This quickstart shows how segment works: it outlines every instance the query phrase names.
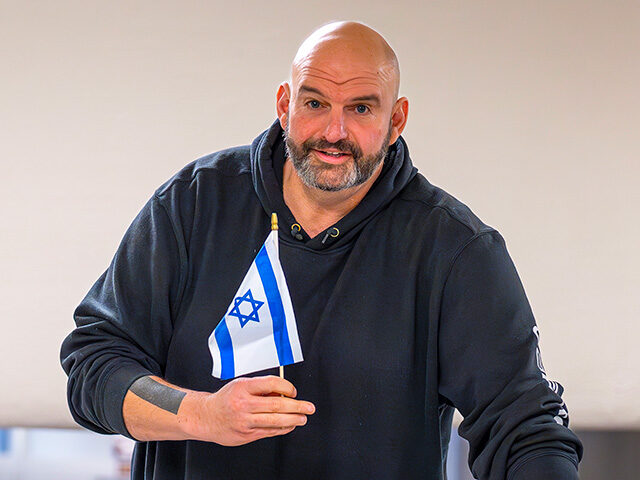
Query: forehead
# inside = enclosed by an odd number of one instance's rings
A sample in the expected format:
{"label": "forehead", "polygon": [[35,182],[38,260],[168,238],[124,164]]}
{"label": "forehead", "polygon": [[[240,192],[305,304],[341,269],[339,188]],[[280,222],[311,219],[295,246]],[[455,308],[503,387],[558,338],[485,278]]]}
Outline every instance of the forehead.
{"label": "forehead", "polygon": [[297,93],[302,85],[323,88],[335,93],[342,93],[346,94],[370,90],[366,93],[376,93],[383,96],[390,94],[393,89],[393,69],[392,65],[378,60],[369,54],[359,55],[355,52],[314,52],[293,66],[292,80],[295,93]]}

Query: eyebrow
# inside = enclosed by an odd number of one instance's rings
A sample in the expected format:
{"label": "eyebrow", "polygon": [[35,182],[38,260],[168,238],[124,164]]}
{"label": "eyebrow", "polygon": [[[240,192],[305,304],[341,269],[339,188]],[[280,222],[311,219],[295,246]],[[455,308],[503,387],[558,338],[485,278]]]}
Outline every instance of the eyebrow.
{"label": "eyebrow", "polygon": [[[381,103],[379,96],[374,94],[369,95],[361,96],[350,99],[349,102],[371,102],[380,105]],[[299,89],[299,93],[313,93],[318,95],[322,97],[326,96],[319,90],[313,87],[305,85],[301,85]]]}

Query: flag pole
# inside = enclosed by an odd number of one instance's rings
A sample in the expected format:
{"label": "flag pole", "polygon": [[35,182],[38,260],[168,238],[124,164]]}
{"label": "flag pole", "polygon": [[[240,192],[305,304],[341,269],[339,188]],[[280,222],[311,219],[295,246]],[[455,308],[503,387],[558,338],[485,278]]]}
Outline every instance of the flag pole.
{"label": "flag pole", "polygon": [[[271,230],[273,231],[277,231],[278,229],[278,222],[277,215],[274,211],[271,216]],[[280,365],[282,366],[279,366],[279,374],[280,378],[284,378],[284,366]]]}

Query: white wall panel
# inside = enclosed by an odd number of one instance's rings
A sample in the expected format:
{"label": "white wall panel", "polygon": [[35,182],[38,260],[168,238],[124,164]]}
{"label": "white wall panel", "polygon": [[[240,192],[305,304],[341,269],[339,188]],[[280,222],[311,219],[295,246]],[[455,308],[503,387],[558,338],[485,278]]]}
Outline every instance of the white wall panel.
{"label": "white wall panel", "polygon": [[640,3],[616,1],[524,1],[390,2],[386,1],[258,2],[123,2],[49,2],[0,0],[0,157],[2,164],[0,244],[0,353],[0,425],[70,426],[65,400],[65,378],[58,361],[59,344],[72,327],[72,311],[109,262],[127,226],[154,189],[190,160],[213,150],[249,142],[275,118],[275,88],[288,77],[289,64],[300,41],[317,25],[333,19],[360,19],[378,28],[397,50],[402,70],[401,93],[410,97],[409,126],[404,134],[418,168],[432,181],[453,193],[504,234],[541,327],[543,356],[550,375],[564,384],[574,426],[621,428],[640,427],[640,361],[637,352],[640,311],[639,196],[640,164]]}

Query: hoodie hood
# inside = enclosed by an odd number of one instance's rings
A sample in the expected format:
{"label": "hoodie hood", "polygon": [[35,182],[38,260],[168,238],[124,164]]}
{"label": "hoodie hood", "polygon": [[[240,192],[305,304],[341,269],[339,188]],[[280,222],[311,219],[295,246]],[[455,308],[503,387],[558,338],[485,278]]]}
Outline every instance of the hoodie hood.
{"label": "hoodie hood", "polygon": [[378,178],[361,202],[350,212],[327,230],[310,239],[304,232],[301,239],[296,239],[292,233],[292,226],[297,222],[284,202],[282,188],[282,170],[285,159],[285,149],[283,131],[277,119],[269,129],[262,133],[252,142],[250,154],[253,185],[265,211],[269,215],[273,212],[277,213],[281,240],[287,243],[301,245],[314,250],[334,249],[349,243],[374,216],[391,202],[417,173],[417,169],[412,165],[406,143],[401,136],[389,149],[385,159],[383,169]]}

